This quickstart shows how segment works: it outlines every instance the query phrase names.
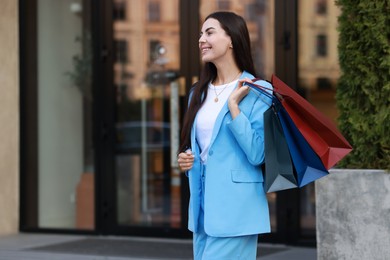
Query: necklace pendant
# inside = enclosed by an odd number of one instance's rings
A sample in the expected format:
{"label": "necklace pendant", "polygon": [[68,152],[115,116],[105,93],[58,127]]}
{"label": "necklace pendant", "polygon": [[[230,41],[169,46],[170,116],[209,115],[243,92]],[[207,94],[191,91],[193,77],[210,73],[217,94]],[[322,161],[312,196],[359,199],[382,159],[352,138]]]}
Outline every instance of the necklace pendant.
{"label": "necklace pendant", "polygon": [[215,97],[214,102],[218,102],[219,98],[218,100],[218,97]]}

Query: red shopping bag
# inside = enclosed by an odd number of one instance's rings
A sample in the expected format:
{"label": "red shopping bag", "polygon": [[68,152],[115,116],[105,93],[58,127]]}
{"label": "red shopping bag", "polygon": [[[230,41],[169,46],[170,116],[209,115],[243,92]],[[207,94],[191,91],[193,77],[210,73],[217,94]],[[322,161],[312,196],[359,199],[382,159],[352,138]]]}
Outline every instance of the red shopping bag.
{"label": "red shopping bag", "polygon": [[332,121],[327,118],[307,101],[276,76],[272,75],[271,82],[273,86],[274,95],[276,95],[299,130],[316,153],[320,158],[326,168],[329,169],[333,166],[349,153],[352,151],[352,147],[339,131]]}

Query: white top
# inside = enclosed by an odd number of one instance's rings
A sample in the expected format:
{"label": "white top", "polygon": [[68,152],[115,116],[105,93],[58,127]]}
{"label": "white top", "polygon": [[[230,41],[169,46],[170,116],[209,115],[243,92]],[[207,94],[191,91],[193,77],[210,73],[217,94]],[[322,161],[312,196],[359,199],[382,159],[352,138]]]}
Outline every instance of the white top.
{"label": "white top", "polygon": [[[201,151],[200,158],[202,163],[206,164],[211,138],[216,119],[223,106],[224,106],[228,99],[228,98],[236,86],[238,79],[224,85],[214,86],[210,81],[208,89],[207,98],[198,112],[196,122],[196,138]],[[219,101],[215,102],[216,97]]]}

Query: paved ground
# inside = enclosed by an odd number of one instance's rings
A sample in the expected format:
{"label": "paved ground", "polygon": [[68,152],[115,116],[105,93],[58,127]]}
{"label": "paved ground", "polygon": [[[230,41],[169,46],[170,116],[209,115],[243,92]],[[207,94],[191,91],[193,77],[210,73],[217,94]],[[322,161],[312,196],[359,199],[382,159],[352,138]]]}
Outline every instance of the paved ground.
{"label": "paved ground", "polygon": [[[0,237],[0,260],[107,260],[177,260],[192,259],[192,241],[185,239],[165,239],[151,238],[129,237],[107,237],[72,235],[27,234],[12,235]],[[260,244],[258,251],[258,259],[263,260],[313,260],[317,259],[316,248],[311,248],[293,247],[282,245],[264,244]]]}

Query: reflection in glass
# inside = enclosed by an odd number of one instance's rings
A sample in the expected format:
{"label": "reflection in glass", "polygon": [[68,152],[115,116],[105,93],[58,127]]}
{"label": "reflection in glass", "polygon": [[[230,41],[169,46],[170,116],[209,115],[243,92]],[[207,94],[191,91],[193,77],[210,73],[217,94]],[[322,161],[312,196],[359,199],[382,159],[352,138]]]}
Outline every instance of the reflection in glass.
{"label": "reflection in glass", "polygon": [[312,183],[300,189],[300,213],[301,235],[306,236],[311,236],[315,235],[316,229],[316,225],[315,202],[315,187],[314,183]]}
{"label": "reflection in glass", "polygon": [[118,12],[118,6],[125,6],[124,13],[120,15],[121,19],[117,19],[113,22],[115,49],[114,66],[114,85],[116,89],[116,142],[115,147],[116,169],[117,224],[131,226],[157,226],[180,227],[181,223],[180,200],[180,175],[171,164],[172,132],[172,118],[171,109],[175,101],[175,94],[177,73],[179,66],[179,55],[180,51],[179,40],[178,1],[174,0],[160,1],[156,0],[146,1],[133,1],[115,0],[114,5],[114,12]]}
{"label": "reflection in glass", "polygon": [[[336,120],[338,114],[335,103],[335,96],[336,86],[340,71],[339,71],[337,47],[337,18],[339,15],[339,10],[333,1],[320,0],[312,1],[307,1],[299,0],[298,29],[299,38],[298,65],[299,86],[305,94],[305,98],[318,109],[331,119]],[[315,235],[316,226],[315,217],[315,185],[311,184],[300,190],[301,213],[300,225],[303,235]]]}
{"label": "reflection in glass", "polygon": [[92,106],[91,83],[92,54],[91,45],[89,1],[45,0],[37,0],[37,7],[38,13],[37,17],[38,69],[38,159],[38,182],[39,228],[63,228],[94,229],[94,169],[92,131]]}

